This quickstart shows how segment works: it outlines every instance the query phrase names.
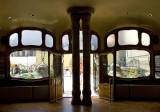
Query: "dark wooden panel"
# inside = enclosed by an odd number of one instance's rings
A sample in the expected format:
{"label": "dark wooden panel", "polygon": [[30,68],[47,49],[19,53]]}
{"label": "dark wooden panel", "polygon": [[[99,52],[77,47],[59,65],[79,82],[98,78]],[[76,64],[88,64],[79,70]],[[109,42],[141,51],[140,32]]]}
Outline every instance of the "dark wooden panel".
{"label": "dark wooden panel", "polygon": [[2,55],[1,53],[0,58],[0,79],[4,79],[5,77],[5,55]]}
{"label": "dark wooden panel", "polygon": [[11,100],[9,101],[16,100],[31,100],[32,98],[32,87],[28,86],[29,87],[1,87],[0,90],[0,98],[2,101],[6,101]]}
{"label": "dark wooden panel", "polygon": [[121,85],[117,85],[116,88],[117,89],[116,94],[117,98],[129,98],[129,86],[127,84],[123,84]]}
{"label": "dark wooden panel", "polygon": [[63,94],[62,88],[62,84],[57,84],[56,87],[57,92],[56,96],[57,94],[56,99],[61,99],[62,97],[62,92]]}
{"label": "dark wooden panel", "polygon": [[36,100],[47,100],[48,99],[49,101],[49,87],[47,86],[33,86],[33,99]]}
{"label": "dark wooden panel", "polygon": [[135,98],[136,99],[140,98],[143,99],[141,98],[146,99],[160,98],[160,85],[131,85],[130,88],[130,98]]}

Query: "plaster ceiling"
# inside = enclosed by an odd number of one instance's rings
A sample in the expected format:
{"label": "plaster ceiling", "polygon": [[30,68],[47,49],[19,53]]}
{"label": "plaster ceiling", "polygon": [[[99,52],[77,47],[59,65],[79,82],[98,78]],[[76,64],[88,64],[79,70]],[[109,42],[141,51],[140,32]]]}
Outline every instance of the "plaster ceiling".
{"label": "plaster ceiling", "polygon": [[0,30],[7,33],[8,31],[21,27],[38,27],[43,28],[50,31],[54,33],[62,33],[67,30],[71,28],[71,21],[69,16],[66,11],[69,8],[73,6],[90,6],[94,8],[95,8],[95,12],[92,16],[91,21],[91,29],[102,35],[102,36],[106,34],[110,31],[117,28],[130,26],[141,27],[149,30],[156,33],[159,31],[160,27],[160,11],[159,7],[160,5],[160,1],[158,0],[0,0]]}

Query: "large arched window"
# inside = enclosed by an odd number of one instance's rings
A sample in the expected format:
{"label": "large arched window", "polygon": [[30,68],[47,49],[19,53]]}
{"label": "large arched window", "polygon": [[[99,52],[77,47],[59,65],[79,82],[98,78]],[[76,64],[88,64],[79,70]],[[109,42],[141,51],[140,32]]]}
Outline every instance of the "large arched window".
{"label": "large arched window", "polygon": [[[114,68],[116,71],[116,77],[123,78],[127,79],[126,78],[130,79],[133,78],[137,78],[150,77],[150,74],[152,70],[150,65],[151,65],[150,61],[152,57],[151,55],[150,55],[152,51],[151,48],[151,36],[152,34],[148,31],[144,29],[138,28],[120,28],[122,29],[117,29],[111,32],[106,36],[105,40],[105,48],[106,56],[101,56],[101,60],[106,60],[106,62],[101,61],[105,64],[100,64],[102,65],[106,65],[106,69],[100,69],[104,72],[104,70],[106,70],[106,76],[111,77],[113,76]],[[114,66],[114,62],[115,62],[116,66]],[[114,61],[115,58],[113,57],[116,57],[116,60]],[[102,59],[102,58],[106,58],[107,59]]]}
{"label": "large arched window", "polygon": [[45,30],[37,28],[22,28],[15,30],[13,34],[12,32],[9,36],[9,41],[8,45],[9,49],[9,61],[10,59],[9,66],[10,70],[8,73],[10,78],[25,79],[37,79],[48,78],[49,58],[48,60],[49,55],[49,51],[54,51],[55,49],[55,45],[54,38],[53,34]]}

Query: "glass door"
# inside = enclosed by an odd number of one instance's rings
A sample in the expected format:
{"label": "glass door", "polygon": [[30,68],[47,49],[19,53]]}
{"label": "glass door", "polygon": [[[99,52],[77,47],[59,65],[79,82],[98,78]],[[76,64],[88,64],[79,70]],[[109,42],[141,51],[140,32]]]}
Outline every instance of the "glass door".
{"label": "glass door", "polygon": [[98,60],[99,62],[98,54],[93,54],[93,85],[94,91],[97,95],[99,92],[99,64]]}
{"label": "glass door", "polygon": [[56,87],[55,82],[54,72],[53,65],[53,53],[50,53],[50,58],[49,56],[50,60],[49,62],[50,62],[49,72],[50,70],[49,77],[49,85],[50,93],[49,91],[50,95],[50,102],[52,102],[57,101],[55,100],[56,98],[55,94],[56,96],[56,92],[55,89],[56,91],[55,85]]}
{"label": "glass door", "polygon": [[60,55],[56,55],[52,53],[50,53],[50,74],[49,78],[50,92],[50,102],[54,102],[57,101],[57,100],[62,98],[63,89],[62,88],[62,56]]}

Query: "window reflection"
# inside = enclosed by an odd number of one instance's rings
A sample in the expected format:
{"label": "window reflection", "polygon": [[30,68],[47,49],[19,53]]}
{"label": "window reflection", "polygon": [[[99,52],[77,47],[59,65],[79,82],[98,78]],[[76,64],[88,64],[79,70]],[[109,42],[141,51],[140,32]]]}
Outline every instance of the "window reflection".
{"label": "window reflection", "polygon": [[[33,79],[38,79],[48,77],[48,53],[47,51],[31,50],[24,50],[22,51],[16,51],[10,54],[10,76],[14,78]],[[20,55],[20,52],[22,52],[22,55]]]}
{"label": "window reflection", "polygon": [[50,35],[46,34],[45,39],[45,43],[46,47],[50,47],[49,48],[53,47],[53,37]]}
{"label": "window reflection", "polygon": [[138,43],[138,31],[136,30],[122,30],[118,32],[118,43],[121,45],[137,45]]}
{"label": "window reflection", "polygon": [[115,36],[116,35],[112,34],[108,36],[107,41],[107,45],[108,47],[112,47],[115,46]]}
{"label": "window reflection", "polygon": [[146,33],[142,33],[141,38],[142,45],[147,46],[151,45],[150,44],[150,36]]}
{"label": "window reflection", "polygon": [[91,35],[91,50],[94,50],[92,51],[97,50],[98,46],[98,39],[96,35]]}
{"label": "window reflection", "polygon": [[9,43],[12,48],[13,47],[17,46],[18,44],[18,34],[17,33],[13,33],[10,37],[9,40],[10,38]]}
{"label": "window reflection", "polygon": [[69,36],[68,35],[64,35],[62,38],[62,46],[63,50],[68,51],[69,49]]}
{"label": "window reflection", "polygon": [[23,30],[22,33],[22,44],[25,45],[31,45],[40,46],[42,43],[42,32],[41,31],[33,30]]}
{"label": "window reflection", "polygon": [[[131,78],[144,77],[149,76],[150,72],[150,56],[149,52],[142,50],[120,50],[116,52],[117,57],[116,62],[116,75],[117,77],[126,78]],[[108,71],[108,75],[113,76],[113,63],[109,63],[108,66],[109,70]],[[108,61],[111,60],[109,57]]]}

